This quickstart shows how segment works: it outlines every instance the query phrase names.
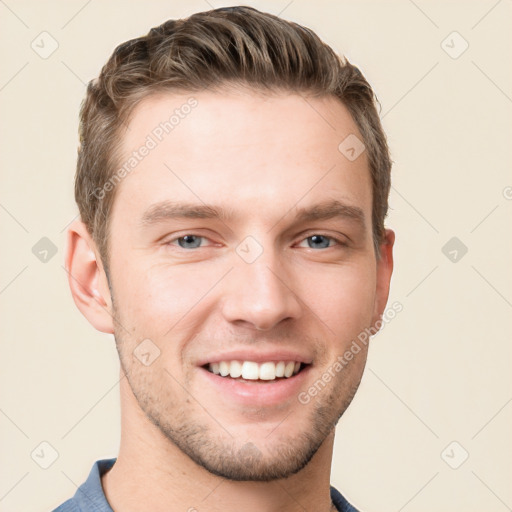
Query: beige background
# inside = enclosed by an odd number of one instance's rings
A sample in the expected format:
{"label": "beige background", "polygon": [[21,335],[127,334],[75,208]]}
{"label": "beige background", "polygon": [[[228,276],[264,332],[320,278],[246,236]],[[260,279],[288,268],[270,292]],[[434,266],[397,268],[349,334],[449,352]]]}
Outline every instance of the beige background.
{"label": "beige background", "polygon": [[[395,163],[388,224],[397,232],[396,259],[390,302],[399,301],[405,309],[374,339],[360,391],[338,428],[331,481],[363,512],[512,511],[512,459],[511,314],[512,302],[511,239],[512,37],[510,0],[431,2],[424,0],[316,2],[283,0],[247,3],[313,28],[327,42],[361,68],[377,92]],[[87,81],[94,77],[117,43],[142,34],[166,19],[230,3],[218,1],[69,1],[65,2],[1,0],[1,33],[0,102],[1,158],[0,221],[2,235],[0,277],[1,336],[0,441],[0,512],[48,511],[72,495],[86,477],[94,460],[117,455],[119,441],[118,362],[112,337],[94,331],[72,303],[63,266],[65,228],[77,214],[72,191],[77,140],[77,114]],[[36,258],[31,248],[43,237],[49,238],[59,251],[45,263]],[[453,247],[441,248],[454,236],[469,249],[453,263]],[[60,45],[46,60],[30,47],[33,40],[48,51],[52,43],[45,31]],[[52,451],[42,443],[47,441],[60,455],[47,470],[38,466]],[[467,450],[469,457],[458,469],[450,468],[461,460]],[[457,59],[466,42],[470,45]]]}

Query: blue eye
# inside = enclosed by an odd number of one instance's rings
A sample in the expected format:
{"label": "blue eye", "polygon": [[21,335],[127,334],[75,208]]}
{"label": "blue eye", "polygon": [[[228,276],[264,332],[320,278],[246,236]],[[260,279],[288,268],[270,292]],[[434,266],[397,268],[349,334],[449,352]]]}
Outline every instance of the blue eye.
{"label": "blue eye", "polygon": [[186,235],[184,236],[176,239],[175,241],[177,241],[180,247],[184,248],[185,249],[194,249],[199,247],[204,237],[199,236],[195,235]]}
{"label": "blue eye", "polygon": [[[347,245],[342,242],[332,237],[320,234],[315,234],[305,238],[300,242],[299,246],[305,247],[303,244],[307,241],[307,248],[316,249],[327,249],[333,246],[342,246]],[[176,238],[168,242],[169,245],[177,245],[183,249],[197,249],[204,246],[208,239],[203,236],[192,234],[186,234],[186,235]]]}
{"label": "blue eye", "polygon": [[311,236],[306,238],[309,247],[312,248],[318,248],[322,249],[329,248],[331,242],[335,241],[333,238],[322,235],[313,235]]}

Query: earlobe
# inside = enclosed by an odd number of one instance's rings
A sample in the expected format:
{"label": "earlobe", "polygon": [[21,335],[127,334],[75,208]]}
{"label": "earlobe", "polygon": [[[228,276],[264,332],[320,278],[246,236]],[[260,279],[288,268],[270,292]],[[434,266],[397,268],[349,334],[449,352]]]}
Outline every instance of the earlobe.
{"label": "earlobe", "polygon": [[107,333],[114,333],[114,324],[112,316],[112,307],[109,287],[103,266],[97,252],[95,244],[84,223],[76,220],[68,229],[65,265],[68,277],[68,281],[73,299],[78,308],[85,317],[97,330]]}
{"label": "earlobe", "polygon": [[393,248],[395,240],[395,233],[389,229],[385,229],[385,238],[380,247],[381,252],[380,257],[377,261],[377,272],[376,293],[374,315],[372,325],[376,324],[383,314],[388,300],[391,276],[393,271]]}

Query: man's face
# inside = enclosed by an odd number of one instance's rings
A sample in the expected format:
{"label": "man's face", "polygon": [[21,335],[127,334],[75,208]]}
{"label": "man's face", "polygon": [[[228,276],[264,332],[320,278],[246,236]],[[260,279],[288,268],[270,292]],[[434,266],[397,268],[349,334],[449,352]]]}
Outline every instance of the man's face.
{"label": "man's face", "polygon": [[[371,182],[365,152],[352,162],[337,147],[350,134],[360,135],[346,108],[335,98],[314,99],[288,94],[265,97],[253,93],[231,92],[225,94],[206,92],[191,95],[165,94],[148,98],[136,107],[123,140],[123,163],[150,138],[158,142],[118,186],[110,229],[110,274],[116,321],[115,335],[122,366],[135,398],[133,402],[162,433],[197,463],[213,473],[236,480],[267,480],[289,476],[306,466],[351,401],[361,378],[366,358],[365,346],[342,370],[333,371],[333,365],[363,330],[376,322],[387,298],[387,286],[379,286],[379,267],[373,248],[371,217],[372,201]],[[198,101],[167,134],[155,129],[192,96]],[[317,382],[318,393],[306,404],[298,396]],[[246,379],[218,375],[209,370],[238,373],[243,369]],[[288,375],[294,363],[301,363],[298,374],[274,378],[283,372],[283,362]],[[222,211],[222,217],[201,215],[215,210]],[[332,376],[318,384],[326,372]],[[336,215],[320,215],[335,209]],[[180,208],[190,213],[178,216]]]}

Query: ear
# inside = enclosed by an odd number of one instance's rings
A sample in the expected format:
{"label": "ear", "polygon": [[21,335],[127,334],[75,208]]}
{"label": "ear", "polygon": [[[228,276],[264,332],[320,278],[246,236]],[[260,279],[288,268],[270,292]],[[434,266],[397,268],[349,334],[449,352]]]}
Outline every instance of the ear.
{"label": "ear", "polygon": [[385,237],[383,241],[380,245],[380,257],[377,261],[376,297],[375,301],[374,314],[372,321],[372,325],[375,325],[384,312],[388,300],[391,276],[393,269],[393,247],[395,240],[395,233],[389,229],[385,229]]}
{"label": "ear", "polygon": [[84,223],[79,220],[72,223],[67,232],[67,243],[65,264],[70,288],[74,301],[80,311],[97,330],[107,333],[114,333],[114,322],[112,316],[112,303],[106,275],[95,244]]}

